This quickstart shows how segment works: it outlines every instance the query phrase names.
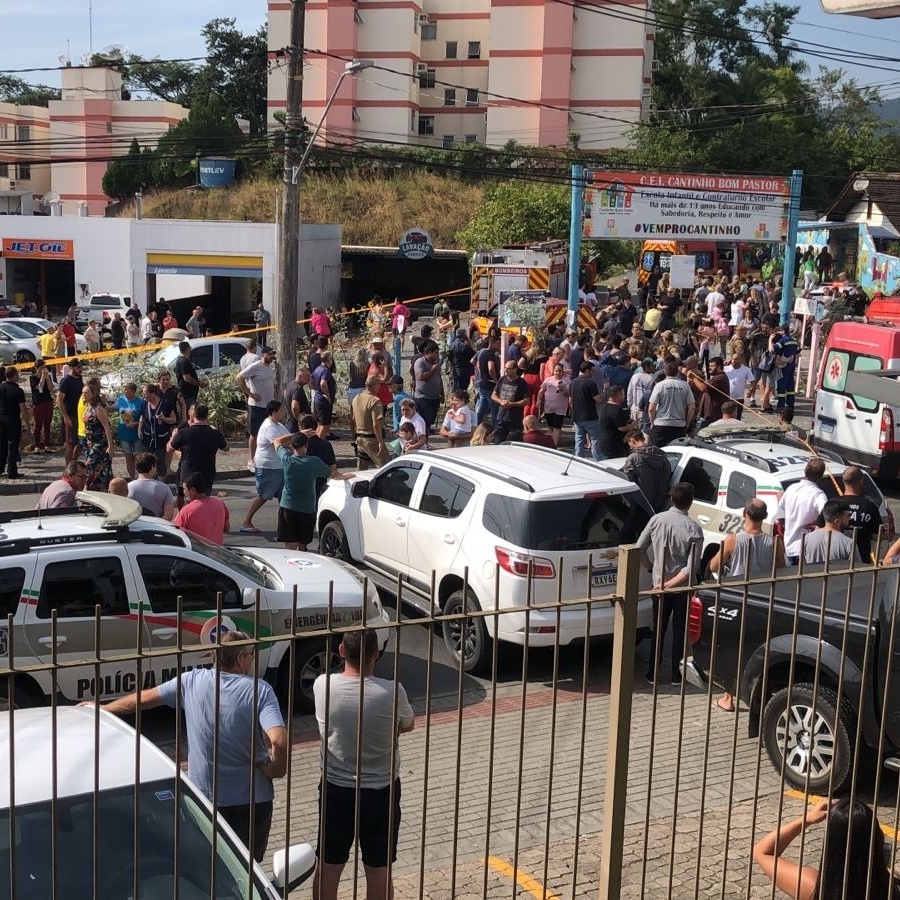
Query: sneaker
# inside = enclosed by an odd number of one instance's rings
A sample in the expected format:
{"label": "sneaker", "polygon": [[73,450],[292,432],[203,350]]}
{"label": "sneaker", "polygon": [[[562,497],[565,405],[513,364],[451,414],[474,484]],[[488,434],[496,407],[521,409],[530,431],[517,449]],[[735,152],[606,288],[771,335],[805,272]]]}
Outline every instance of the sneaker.
{"label": "sneaker", "polygon": [[655,686],[655,680],[654,673],[648,672],[643,676],[645,682],[651,686]]}
{"label": "sneaker", "polygon": [[682,682],[682,678],[680,674],[673,674],[670,680],[670,684],[673,686],[681,686]]}
{"label": "sneaker", "polygon": [[754,409],[758,409],[758,403],[754,400],[753,400],[748,404],[748,408]]}

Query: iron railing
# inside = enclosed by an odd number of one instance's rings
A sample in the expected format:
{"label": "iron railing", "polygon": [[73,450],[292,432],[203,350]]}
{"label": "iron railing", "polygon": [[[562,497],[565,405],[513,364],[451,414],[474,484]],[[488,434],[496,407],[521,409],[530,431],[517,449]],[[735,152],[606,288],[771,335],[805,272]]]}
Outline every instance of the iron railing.
{"label": "iron railing", "polygon": [[[893,855],[900,821],[900,785],[890,767],[900,741],[900,636],[895,636],[900,580],[898,567],[802,567],[747,581],[706,581],[691,588],[684,645],[684,679],[673,687],[662,664],[651,686],[639,677],[654,651],[638,630],[639,608],[651,600],[639,587],[640,552],[631,546],[620,551],[615,592],[576,603],[559,599],[510,611],[499,595],[455,616],[412,614],[401,601],[389,624],[376,623],[390,637],[376,673],[389,681],[394,728],[400,724],[402,683],[416,712],[416,728],[391,749],[389,794],[403,786],[397,858],[388,866],[397,897],[772,897],[776,887],[753,860],[753,847],[767,833],[812,809],[820,797],[846,796],[869,804]],[[0,773],[0,882],[12,898],[147,896],[219,896],[255,896],[248,873],[264,886],[274,853],[317,839],[320,731],[331,732],[329,713],[321,723],[304,709],[311,640],[323,649],[318,662],[330,664],[343,632],[373,630],[375,623],[334,626],[331,603],[322,626],[299,627],[296,597],[289,627],[279,634],[254,632],[240,645],[255,650],[251,672],[259,680],[275,645],[289,648],[279,688],[290,746],[285,777],[276,780],[272,828],[263,865],[256,870],[226,832],[202,826],[203,799],[181,778],[165,779],[154,747],[131,738],[128,765],[106,751],[109,722],[89,711],[91,740],[76,728],[59,687],[76,670],[93,685],[116,688],[153,684],[162,668],[181,679],[199,651],[179,609],[177,643],[164,649],[142,646],[146,610],[137,613],[134,647],[107,652],[109,622],[97,608],[91,627],[93,649],[77,660],[62,653],[72,621],[51,617],[48,642],[32,646],[28,629],[35,609],[19,609],[6,623],[8,654],[0,674],[11,708],[3,714],[0,747],[9,771]],[[582,638],[570,647],[498,647],[487,670],[475,676],[447,655],[442,629],[481,618],[493,633],[496,619],[517,612],[528,621],[536,609],[562,614],[613,606],[614,634],[592,638],[587,614]],[[183,760],[189,751],[179,692],[175,715],[137,708],[133,723],[172,760]],[[805,827],[781,858],[782,883],[788,860],[820,870],[825,840],[839,841],[831,827]],[[213,787],[233,751],[217,688],[213,698]],[[344,871],[341,895],[359,896],[366,875],[356,846]],[[42,672],[53,686],[42,713],[30,713]],[[367,734],[357,714],[355,756],[361,759]],[[722,689],[733,697],[733,714],[713,706]],[[849,883],[846,896],[865,897],[867,887]],[[845,847],[830,847],[825,858],[846,857]],[[393,828],[394,803],[387,803],[387,833]],[[251,803],[259,788],[248,767]],[[262,690],[257,683],[250,702],[258,705]],[[364,815],[357,792],[353,818]],[[203,648],[209,665],[216,646]]]}

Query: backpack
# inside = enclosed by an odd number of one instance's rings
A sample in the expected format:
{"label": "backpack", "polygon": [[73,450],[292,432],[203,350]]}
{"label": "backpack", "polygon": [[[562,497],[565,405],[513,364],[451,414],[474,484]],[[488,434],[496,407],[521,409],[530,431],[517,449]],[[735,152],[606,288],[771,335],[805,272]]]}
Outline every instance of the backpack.
{"label": "backpack", "polygon": [[642,412],[646,412],[649,406],[649,403],[652,392],[655,385],[655,380],[650,380],[644,387],[638,402],[638,409]]}

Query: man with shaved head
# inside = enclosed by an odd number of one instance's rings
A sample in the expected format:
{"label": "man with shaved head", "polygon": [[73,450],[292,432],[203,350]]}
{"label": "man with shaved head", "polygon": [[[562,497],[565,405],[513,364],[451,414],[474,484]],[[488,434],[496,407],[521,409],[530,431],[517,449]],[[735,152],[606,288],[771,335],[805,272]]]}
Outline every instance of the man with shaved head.
{"label": "man with shaved head", "polygon": [[866,563],[873,562],[873,553],[877,552],[878,535],[882,524],[882,519],[879,505],[865,494],[866,479],[861,469],[857,466],[849,466],[842,474],[845,501],[850,513],[850,517],[848,533],[853,537],[861,559]]}

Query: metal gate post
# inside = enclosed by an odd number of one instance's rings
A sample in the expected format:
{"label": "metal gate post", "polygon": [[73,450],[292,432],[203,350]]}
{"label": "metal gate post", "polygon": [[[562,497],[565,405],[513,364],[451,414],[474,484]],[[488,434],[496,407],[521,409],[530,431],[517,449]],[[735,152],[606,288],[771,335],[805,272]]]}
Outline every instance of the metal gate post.
{"label": "metal gate post", "polygon": [[621,892],[628,768],[634,675],[637,611],[641,565],[641,552],[634,544],[619,549],[615,605],[609,715],[608,746],[599,878],[599,900],[619,900]]}

